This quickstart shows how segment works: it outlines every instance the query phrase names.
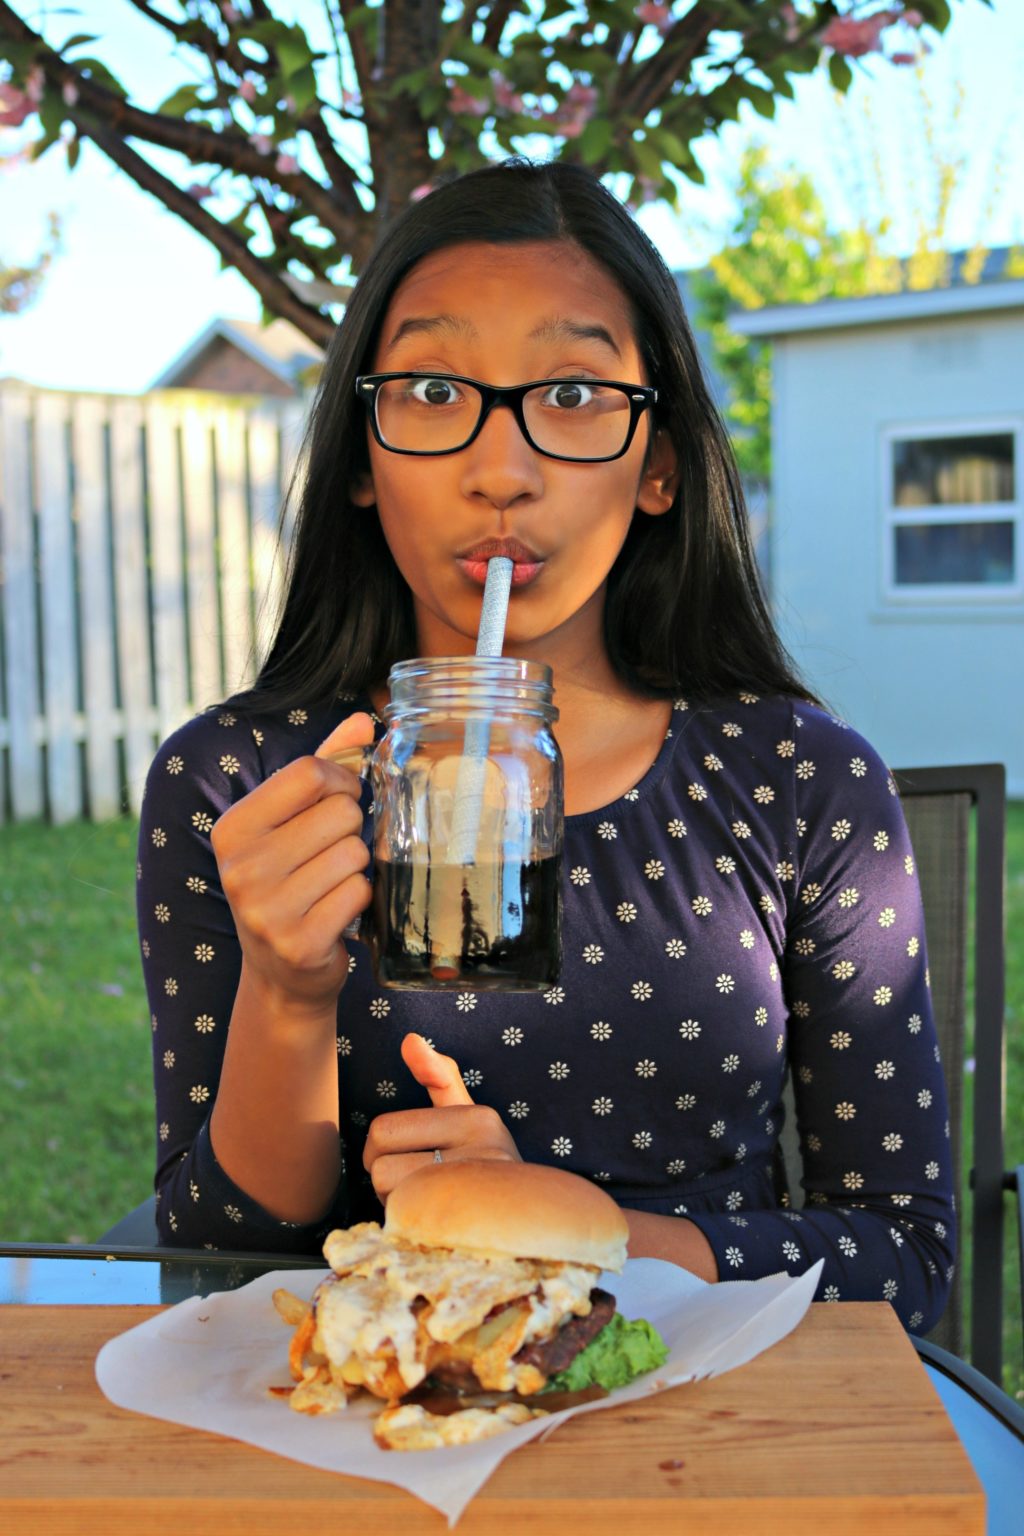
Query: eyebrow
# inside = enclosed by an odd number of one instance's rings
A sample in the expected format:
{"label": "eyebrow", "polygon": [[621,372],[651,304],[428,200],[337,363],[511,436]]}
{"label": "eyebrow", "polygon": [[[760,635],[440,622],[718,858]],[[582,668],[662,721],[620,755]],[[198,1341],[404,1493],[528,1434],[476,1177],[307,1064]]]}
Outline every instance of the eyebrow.
{"label": "eyebrow", "polygon": [[530,334],[530,338],[545,341],[574,340],[595,340],[612,350],[616,356],[621,358],[620,350],[607,328],[599,324],[581,324],[563,317],[555,316],[544,319]]}
{"label": "eyebrow", "polygon": [[[391,352],[405,337],[418,334],[447,335],[464,340],[478,340],[478,333],[472,323],[463,317],[449,313],[443,313],[435,316],[415,316],[404,319],[386,346],[385,353]],[[597,341],[608,348],[621,358],[620,350],[607,328],[599,324],[583,324],[558,316],[544,318],[529,334],[529,339],[542,341],[585,340]]]}
{"label": "eyebrow", "polygon": [[415,316],[404,319],[387,345],[386,352],[392,351],[406,336],[424,333],[431,335],[443,334],[452,335],[459,339],[470,340],[476,339],[478,334],[473,324],[463,317],[448,313],[444,313],[434,316]]}

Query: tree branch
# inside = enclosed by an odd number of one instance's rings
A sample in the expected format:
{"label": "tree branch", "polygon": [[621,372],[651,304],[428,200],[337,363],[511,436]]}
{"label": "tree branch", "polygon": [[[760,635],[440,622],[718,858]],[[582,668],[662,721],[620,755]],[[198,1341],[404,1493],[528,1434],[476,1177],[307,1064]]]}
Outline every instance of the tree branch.
{"label": "tree branch", "polygon": [[331,188],[326,188],[305,172],[283,173],[277,171],[274,158],[263,153],[237,128],[219,132],[203,124],[147,112],[133,106],[115,92],[85,77],[25,24],[4,1],[0,0],[0,32],[38,46],[45,77],[60,88],[71,82],[77,90],[82,107],[123,137],[133,137],[182,154],[193,164],[213,164],[247,177],[266,179],[307,207],[330,233],[340,237],[350,220],[365,213],[354,192],[354,172],[339,155],[333,167]]}
{"label": "tree branch", "polygon": [[723,15],[714,9],[709,13],[702,7],[679,19],[666,35],[659,49],[631,72],[621,75],[622,84],[609,104],[609,112],[614,117],[622,115],[642,121],[650,111],[665,100],[673,83],[684,75],[705,44],[710,33],[723,23]]}
{"label": "tree branch", "polygon": [[383,27],[380,84],[387,103],[387,132],[380,134],[373,162],[377,221],[381,228],[406,205],[413,190],[429,180],[434,168],[430,158],[427,129],[415,100],[407,93],[386,96],[394,81],[432,63],[437,47],[441,0],[391,0],[379,11]]}
{"label": "tree branch", "polygon": [[177,22],[165,16],[144,0],[128,0],[134,8],[153,22],[169,31],[180,45],[200,49],[212,63],[219,62],[225,63],[240,77],[249,72],[266,74],[266,68],[250,58],[229,38],[227,44],[223,43],[214,30],[202,22],[206,35],[202,41],[197,41],[189,24]]}
{"label": "tree branch", "polygon": [[183,219],[218,250],[227,264],[234,266],[259,293],[268,310],[290,321],[310,339],[320,346],[327,346],[335,330],[333,322],[297,299],[282,277],[269,270],[260,258],[250,251],[246,242],[211,216],[191,197],[153,167],[106,124],[90,119],[89,114],[75,110],[75,118],[81,133],[93,139],[97,146],[142,188],[156,197],[171,211]]}
{"label": "tree branch", "polygon": [[505,25],[515,6],[516,0],[493,0],[485,27],[483,38],[483,46],[492,50],[496,50],[501,39]]}
{"label": "tree branch", "polygon": [[363,0],[337,0],[345,25],[345,35],[352,58],[359,89],[364,102],[371,87],[373,75],[373,63],[367,50],[364,37],[360,28],[351,26],[349,18],[354,11],[363,4]]}

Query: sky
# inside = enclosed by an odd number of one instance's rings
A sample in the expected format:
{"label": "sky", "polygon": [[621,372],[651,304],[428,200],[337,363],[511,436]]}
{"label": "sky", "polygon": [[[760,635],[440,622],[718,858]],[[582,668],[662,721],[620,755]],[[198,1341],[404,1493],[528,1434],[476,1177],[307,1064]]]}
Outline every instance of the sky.
{"label": "sky", "polygon": [[[59,145],[37,162],[0,171],[0,260],[29,261],[42,244],[50,210],[61,217],[63,247],[35,304],[19,317],[0,316],[0,376],[14,376],[45,387],[130,393],[144,390],[216,317],[259,319],[258,297],[237,273],[219,271],[219,257],[203,239],[139,189],[87,142],[73,174]],[[853,222],[874,179],[863,170],[867,148],[877,147],[895,243],[909,246],[915,191],[929,184],[915,73],[871,59],[853,87],[847,107],[838,110],[823,76],[799,79],[794,102],[781,101],[774,122],[750,115],[697,148],[709,185],[686,190],[682,214],[652,204],[639,218],[672,268],[699,265],[726,233],[730,215],[729,181],[741,148],[753,130],[777,157],[813,174],[834,223]],[[967,246],[982,238],[991,246],[1024,241],[1024,111],[1016,87],[1024,74],[1024,2],[997,0],[991,10],[979,0],[958,0],[950,27],[936,43],[923,74],[939,137],[954,135],[967,167],[951,219],[952,244]],[[96,49],[146,105],[154,105],[185,79],[179,64],[154,43],[154,32],[124,0],[83,0],[79,18],[67,14],[67,32],[85,28],[103,36]],[[955,120],[956,92],[963,93],[963,110]],[[866,111],[875,127],[864,128]]]}

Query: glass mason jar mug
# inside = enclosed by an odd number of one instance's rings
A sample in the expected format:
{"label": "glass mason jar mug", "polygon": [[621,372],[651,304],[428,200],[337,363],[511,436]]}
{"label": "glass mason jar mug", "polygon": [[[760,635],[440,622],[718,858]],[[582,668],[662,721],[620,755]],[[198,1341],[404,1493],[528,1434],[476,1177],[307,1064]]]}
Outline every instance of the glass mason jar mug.
{"label": "glass mason jar mug", "polygon": [[550,728],[559,715],[552,702],[552,674],[548,666],[509,657],[416,658],[394,665],[389,676],[390,702],[383,711],[388,731],[377,747],[343,749],[331,757],[370,777],[373,791],[373,905],[346,936],[362,938],[370,947],[379,985],[399,989],[530,991],[544,989],[557,980],[561,962],[561,858],[564,816],[562,756]]}

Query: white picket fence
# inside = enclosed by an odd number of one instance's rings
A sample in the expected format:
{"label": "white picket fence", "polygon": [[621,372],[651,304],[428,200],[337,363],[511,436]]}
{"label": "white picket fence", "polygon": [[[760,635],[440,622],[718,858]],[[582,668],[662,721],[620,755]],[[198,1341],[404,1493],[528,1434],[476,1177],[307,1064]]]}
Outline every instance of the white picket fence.
{"label": "white picket fence", "polygon": [[0,391],[0,820],[106,818],[138,809],[149,764],[158,743],[185,718],[248,683],[271,635],[283,572],[277,534],[279,512],[301,442],[304,404],[176,390],[135,397],[51,392],[6,380]]}

